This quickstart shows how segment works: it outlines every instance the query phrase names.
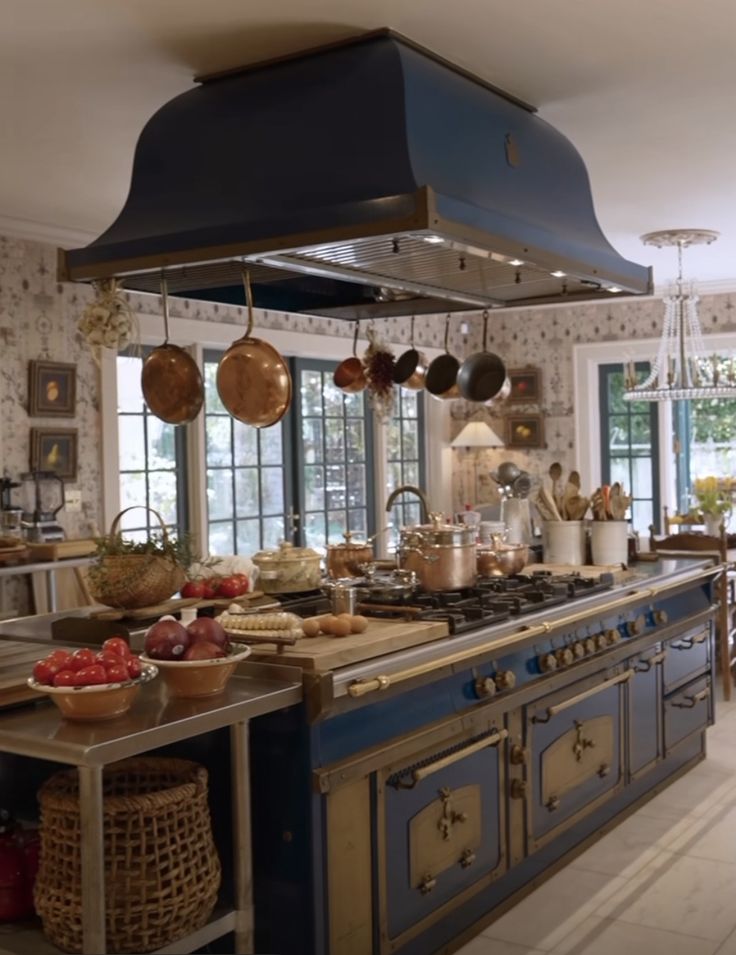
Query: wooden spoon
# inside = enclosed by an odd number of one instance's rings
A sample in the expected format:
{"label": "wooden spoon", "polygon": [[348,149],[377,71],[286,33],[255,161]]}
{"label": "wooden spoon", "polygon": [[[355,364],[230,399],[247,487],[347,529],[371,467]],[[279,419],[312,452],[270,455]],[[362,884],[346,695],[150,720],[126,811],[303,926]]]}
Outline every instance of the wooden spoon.
{"label": "wooden spoon", "polygon": [[579,472],[575,470],[570,472],[568,482],[576,487],[579,492],[581,485],[581,480]]}
{"label": "wooden spoon", "polygon": [[555,462],[550,465],[548,472],[550,478],[552,482],[552,496],[559,510],[562,502],[561,495],[558,487],[558,483],[562,476],[562,467],[559,462]]}

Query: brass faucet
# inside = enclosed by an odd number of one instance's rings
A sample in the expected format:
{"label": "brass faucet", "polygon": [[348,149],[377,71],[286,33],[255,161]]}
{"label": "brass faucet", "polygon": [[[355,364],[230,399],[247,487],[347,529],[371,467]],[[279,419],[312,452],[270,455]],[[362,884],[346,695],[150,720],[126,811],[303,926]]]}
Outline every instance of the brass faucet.
{"label": "brass faucet", "polygon": [[421,503],[423,512],[423,520],[426,524],[429,521],[430,509],[427,497],[424,491],[417,486],[407,484],[396,487],[390,494],[386,503],[386,511],[390,512],[393,505],[397,497],[406,492],[413,494],[418,497]]}

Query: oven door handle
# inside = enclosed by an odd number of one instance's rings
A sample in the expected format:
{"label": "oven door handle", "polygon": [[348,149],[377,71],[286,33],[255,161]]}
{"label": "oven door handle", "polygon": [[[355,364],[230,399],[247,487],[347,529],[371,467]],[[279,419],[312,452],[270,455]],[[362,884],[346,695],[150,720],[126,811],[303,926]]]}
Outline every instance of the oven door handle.
{"label": "oven door handle", "polygon": [[425,778],[442,769],[468,756],[485,748],[496,745],[508,737],[509,733],[505,728],[456,751],[410,771],[411,782],[403,782],[400,774],[392,784],[398,789],[412,789]]}
{"label": "oven door handle", "polygon": [[546,716],[543,717],[535,714],[531,720],[534,723],[546,723],[553,717],[565,710],[585,700],[614,686],[628,682],[633,676],[635,671],[630,669],[598,685],[580,693],[561,702],[553,705],[546,708]]}

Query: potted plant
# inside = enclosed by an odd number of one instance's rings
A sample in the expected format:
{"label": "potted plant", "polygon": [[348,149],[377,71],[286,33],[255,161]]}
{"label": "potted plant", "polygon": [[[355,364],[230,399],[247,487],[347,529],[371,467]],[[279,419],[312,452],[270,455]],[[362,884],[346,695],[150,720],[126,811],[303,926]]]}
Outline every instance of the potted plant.
{"label": "potted plant", "polygon": [[730,494],[716,477],[710,476],[700,478],[695,478],[693,489],[707,534],[719,537],[721,524],[729,517],[732,510],[732,502]]}

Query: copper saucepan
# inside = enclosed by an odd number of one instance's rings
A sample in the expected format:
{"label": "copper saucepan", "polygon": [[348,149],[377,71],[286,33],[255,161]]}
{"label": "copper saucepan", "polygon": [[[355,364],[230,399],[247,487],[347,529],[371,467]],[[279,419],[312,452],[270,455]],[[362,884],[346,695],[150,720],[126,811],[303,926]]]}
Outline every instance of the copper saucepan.
{"label": "copper saucepan", "polygon": [[410,349],[401,354],[395,363],[393,377],[394,383],[406,389],[413,390],[419,390],[424,388],[426,383],[427,363],[425,355],[416,349],[414,343],[414,333],[415,315],[411,316],[411,324]]}
{"label": "copper saucepan", "polygon": [[360,392],[365,388],[367,383],[363,361],[357,357],[357,344],[359,332],[359,320],[356,320],[353,341],[353,351],[352,356],[341,361],[335,370],[333,380],[336,387],[348,394]]}
{"label": "copper saucepan", "polygon": [[257,428],[269,427],[280,421],[290,406],[292,395],[292,381],[286,361],[270,343],[251,337],[253,325],[253,303],[249,275],[244,269],[243,274],[248,313],[248,322],[245,335],[233,343],[222,357],[217,368],[216,383],[219,396],[226,410],[237,420]]}
{"label": "copper saucepan", "polygon": [[169,342],[168,299],[166,278],[161,276],[161,291],[165,336],[163,344],[154,348],[144,361],[141,373],[141,386],[144,399],[152,414],[170,424],[179,425],[192,422],[201,409],[204,401],[204,390],[201,372],[196,362],[186,350]]}
{"label": "copper saucepan", "polygon": [[450,316],[447,316],[444,340],[445,353],[433,359],[426,373],[426,390],[435,397],[442,399],[451,399],[459,396],[459,390],[457,382],[457,377],[460,364],[457,358],[449,353],[448,343]]}

